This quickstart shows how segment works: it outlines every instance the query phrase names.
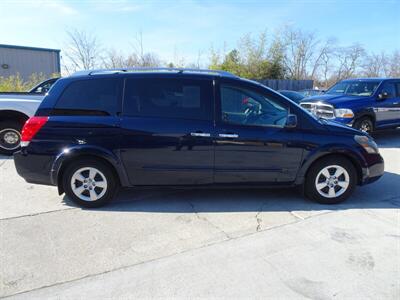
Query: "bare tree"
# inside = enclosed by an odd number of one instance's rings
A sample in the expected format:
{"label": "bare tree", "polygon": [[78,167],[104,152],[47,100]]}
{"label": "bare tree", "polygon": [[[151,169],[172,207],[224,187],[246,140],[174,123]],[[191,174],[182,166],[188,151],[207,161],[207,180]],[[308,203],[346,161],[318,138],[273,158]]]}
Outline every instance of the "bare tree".
{"label": "bare tree", "polygon": [[388,77],[394,77],[399,78],[400,76],[400,50],[395,50],[392,54],[387,56],[385,67],[385,75]]}
{"label": "bare tree", "polygon": [[176,46],[175,45],[174,49],[172,65],[177,68],[181,68],[185,67],[186,63],[186,59],[185,58],[178,50]]}
{"label": "bare tree", "polygon": [[300,30],[294,29],[290,27],[286,27],[281,33],[281,42],[283,46],[284,50],[284,57],[283,61],[289,78],[294,79],[305,79],[310,77],[309,71],[310,65],[312,62],[319,42],[313,33],[304,32]]}
{"label": "bare tree", "polygon": [[335,81],[338,81],[347,78],[353,77],[357,74],[357,70],[359,69],[362,58],[364,57],[366,52],[362,46],[358,44],[353,45],[348,47],[337,48],[335,52],[335,57],[337,61],[337,65],[338,67],[334,75]]}
{"label": "bare tree", "polygon": [[134,43],[131,45],[133,49],[129,54],[124,54],[121,52],[114,49],[110,49],[103,55],[102,62],[102,66],[105,68],[123,68],[146,67],[156,67],[162,65],[161,61],[156,54],[149,52],[145,52],[143,42],[143,36],[141,32],[135,37]]}
{"label": "bare tree", "polygon": [[66,64],[66,69],[68,73],[83,69],[92,69],[97,67],[100,60],[101,49],[100,44],[97,39],[94,35],[87,32],[75,29],[67,32],[68,38],[66,47],[64,51],[64,54],[67,59]]}
{"label": "bare tree", "polygon": [[140,32],[136,35],[134,43],[132,45],[134,52],[131,54],[129,58],[130,64],[135,64],[136,67],[156,67],[161,65],[161,61],[155,53],[149,52],[145,52],[144,47],[143,36],[142,32]]}
{"label": "bare tree", "polygon": [[381,54],[375,54],[373,53],[369,55],[366,55],[362,64],[362,75],[366,77],[376,77],[385,76],[387,72],[387,62],[388,58],[384,52],[379,53]]}
{"label": "bare tree", "polygon": [[109,49],[105,54],[102,59],[104,68],[109,69],[122,68],[127,67],[127,60],[122,53],[120,53],[114,49]]}
{"label": "bare tree", "polygon": [[[322,46],[317,49],[314,57],[311,63],[311,69],[310,78],[314,80],[323,80],[325,88],[327,84],[328,75],[331,70],[331,63],[332,57],[334,53],[334,47],[336,40],[332,38],[326,41]],[[322,72],[322,78],[320,77]]]}

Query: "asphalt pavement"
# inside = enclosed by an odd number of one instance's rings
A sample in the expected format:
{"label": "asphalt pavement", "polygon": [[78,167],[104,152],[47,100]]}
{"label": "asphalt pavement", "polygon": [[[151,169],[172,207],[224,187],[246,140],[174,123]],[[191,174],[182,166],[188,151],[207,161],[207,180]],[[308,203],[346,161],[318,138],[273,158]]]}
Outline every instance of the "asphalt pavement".
{"label": "asphalt pavement", "polygon": [[29,184],[17,175],[12,158],[0,157],[0,296],[18,299],[90,299],[109,298],[113,299],[146,298],[209,298],[338,299],[348,298],[367,299],[400,299],[400,130],[375,135],[386,164],[384,176],[376,183],[358,188],[348,201],[339,205],[325,206],[303,199],[297,189],[272,190],[174,190],[122,191],[111,205],[100,209],[89,210],[76,207],[64,196],[58,196],[56,188]]}

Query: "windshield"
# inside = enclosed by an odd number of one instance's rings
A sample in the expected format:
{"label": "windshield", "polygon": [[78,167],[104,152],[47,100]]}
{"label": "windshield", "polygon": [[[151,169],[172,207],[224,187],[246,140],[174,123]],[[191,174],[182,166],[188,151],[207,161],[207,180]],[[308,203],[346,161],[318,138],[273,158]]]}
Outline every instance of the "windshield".
{"label": "windshield", "polygon": [[329,94],[342,94],[356,96],[371,96],[375,91],[380,83],[380,81],[347,81],[343,82],[340,82],[335,85],[329,89],[326,93]]}

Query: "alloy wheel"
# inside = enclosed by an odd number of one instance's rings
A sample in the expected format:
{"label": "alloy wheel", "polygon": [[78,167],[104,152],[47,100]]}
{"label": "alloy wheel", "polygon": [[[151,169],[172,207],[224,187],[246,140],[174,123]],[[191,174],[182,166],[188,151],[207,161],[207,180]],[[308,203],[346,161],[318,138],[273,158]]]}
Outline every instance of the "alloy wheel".
{"label": "alloy wheel", "polygon": [[350,182],[350,178],[349,174],[346,169],[338,165],[331,165],[326,167],[325,167],[320,171],[316,177],[315,181],[315,185],[316,189],[320,195],[326,198],[335,198],[340,196],[348,189]]}
{"label": "alloy wheel", "polygon": [[79,169],[75,171],[71,178],[71,188],[74,194],[80,199],[84,201],[96,201],[103,197],[107,190],[107,180],[105,176],[102,172],[97,169],[93,167],[85,167]]}

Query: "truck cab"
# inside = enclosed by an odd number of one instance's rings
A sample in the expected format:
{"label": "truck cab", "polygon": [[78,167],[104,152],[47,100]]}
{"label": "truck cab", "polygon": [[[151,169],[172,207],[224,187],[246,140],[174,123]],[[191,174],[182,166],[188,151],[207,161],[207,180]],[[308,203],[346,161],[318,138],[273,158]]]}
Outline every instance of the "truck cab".
{"label": "truck cab", "polygon": [[310,97],[302,100],[300,105],[320,118],[328,119],[345,124],[368,133],[375,131],[373,130],[395,128],[400,126],[400,79],[367,78],[369,79],[349,79],[341,81],[334,85],[323,94]]}

